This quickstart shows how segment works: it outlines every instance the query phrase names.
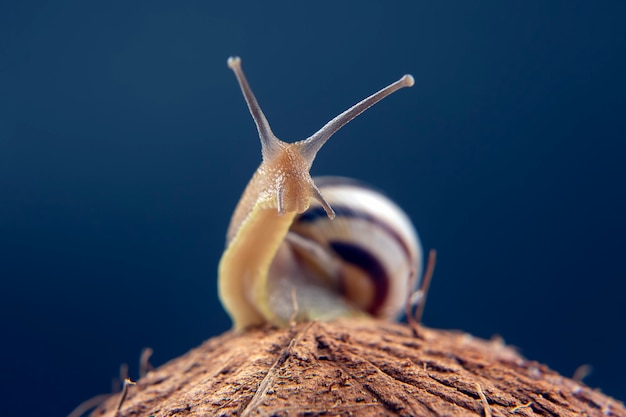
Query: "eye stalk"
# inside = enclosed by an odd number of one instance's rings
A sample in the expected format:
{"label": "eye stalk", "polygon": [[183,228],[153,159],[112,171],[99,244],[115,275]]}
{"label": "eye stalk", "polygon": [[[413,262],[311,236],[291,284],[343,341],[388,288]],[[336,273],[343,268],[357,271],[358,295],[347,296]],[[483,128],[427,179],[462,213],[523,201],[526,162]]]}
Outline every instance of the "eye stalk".
{"label": "eye stalk", "polygon": [[249,85],[241,66],[241,61],[240,57],[229,57],[227,61],[228,67],[234,72],[249,109],[257,128],[262,147],[263,160],[266,160],[266,155],[280,152],[280,144],[284,143],[275,136],[272,131],[269,123],[259,105],[254,94]]}
{"label": "eye stalk", "polygon": [[318,200],[329,218],[334,218],[335,214],[333,210],[314,183],[309,173],[310,168],[318,152],[330,137],[349,122],[374,104],[401,88],[414,86],[414,78],[410,75],[405,75],[397,81],[366,98],[348,109],[330,121],[317,132],[305,140],[289,143],[282,141],[275,136],[244,74],[239,57],[230,57],[227,62],[229,68],[234,72],[258,131],[261,144],[263,161],[259,170],[265,172],[264,183],[261,187],[265,194],[273,194],[268,204],[275,207],[279,214],[283,214],[287,211],[295,211],[300,213],[307,209],[311,198]]}

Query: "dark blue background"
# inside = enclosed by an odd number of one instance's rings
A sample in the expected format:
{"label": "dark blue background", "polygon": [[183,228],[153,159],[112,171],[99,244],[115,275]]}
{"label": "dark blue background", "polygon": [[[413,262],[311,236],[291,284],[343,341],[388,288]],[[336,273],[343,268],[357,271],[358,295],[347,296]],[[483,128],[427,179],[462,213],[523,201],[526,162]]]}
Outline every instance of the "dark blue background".
{"label": "dark blue background", "polygon": [[64,415],[85,398],[108,390],[121,362],[129,362],[133,378],[142,346],[154,347],[153,363],[161,364],[230,327],[216,296],[216,271],[231,210],[261,157],[255,129],[225,58],[240,54],[251,83],[278,137],[291,141],[306,137],[343,109],[408,71],[415,75],[416,87],[395,94],[338,133],[321,152],[313,174],[341,174],[365,180],[387,191],[410,213],[427,248],[438,248],[439,259],[424,319],[428,326],[463,329],[483,338],[499,333],[523,353],[569,376],[583,362],[595,366],[586,382],[623,401],[626,397],[625,331],[626,173],[626,4],[622,2],[438,2],[434,5],[376,1],[262,5],[257,1],[218,6],[202,1],[98,3],[70,0],[65,2],[4,2],[0,9],[0,381],[3,415]]}

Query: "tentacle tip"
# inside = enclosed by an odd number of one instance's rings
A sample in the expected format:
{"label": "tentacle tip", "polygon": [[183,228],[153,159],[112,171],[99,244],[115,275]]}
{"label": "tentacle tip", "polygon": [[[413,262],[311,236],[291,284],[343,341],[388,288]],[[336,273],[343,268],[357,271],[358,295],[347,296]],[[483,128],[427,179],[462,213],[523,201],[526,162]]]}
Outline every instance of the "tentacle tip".
{"label": "tentacle tip", "polygon": [[324,199],[321,203],[329,219],[332,220],[334,219],[336,215],[334,210],[333,209],[328,203],[325,199]]}
{"label": "tentacle tip", "polygon": [[241,58],[238,56],[232,56],[227,59],[227,64],[230,69],[234,69],[240,67],[241,65]]}
{"label": "tentacle tip", "polygon": [[405,74],[401,79],[402,83],[407,87],[411,87],[414,85],[415,81],[413,76],[409,74]]}

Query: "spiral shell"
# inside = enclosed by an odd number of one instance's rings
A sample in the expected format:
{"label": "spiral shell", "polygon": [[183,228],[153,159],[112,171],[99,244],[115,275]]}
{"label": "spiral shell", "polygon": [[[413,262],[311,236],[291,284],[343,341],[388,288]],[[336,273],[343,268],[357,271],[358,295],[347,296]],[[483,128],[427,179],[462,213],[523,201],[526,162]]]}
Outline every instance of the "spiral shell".
{"label": "spiral shell", "polygon": [[[342,177],[315,177],[315,182],[335,212],[335,218],[331,221],[320,203],[313,202],[308,210],[296,217],[286,238],[283,251],[291,254],[294,260],[286,260],[287,255],[279,256],[274,260],[270,273],[274,278],[270,280],[274,294],[274,313],[285,319],[295,312],[289,301],[289,291],[296,291],[298,307],[305,311],[316,311],[316,317],[330,318],[347,314],[336,302],[325,303],[331,296],[339,298],[355,309],[383,319],[395,319],[406,305],[411,277],[421,275],[422,263],[422,246],[413,225],[403,210],[381,192],[359,181]],[[275,263],[292,262],[290,268]]]}

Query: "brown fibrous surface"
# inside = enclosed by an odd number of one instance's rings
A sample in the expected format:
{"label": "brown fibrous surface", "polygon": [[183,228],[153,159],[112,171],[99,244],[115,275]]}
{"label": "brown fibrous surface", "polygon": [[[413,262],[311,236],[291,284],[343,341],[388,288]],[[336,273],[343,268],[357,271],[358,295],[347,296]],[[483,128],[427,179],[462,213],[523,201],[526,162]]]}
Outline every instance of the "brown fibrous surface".
{"label": "brown fibrous surface", "polygon": [[420,327],[415,330],[404,325],[365,319],[302,323],[282,329],[268,327],[252,329],[240,333],[230,332],[213,338],[182,356],[148,373],[128,389],[127,397],[118,411],[119,396],[115,395],[94,411],[93,416],[154,417],[175,416],[497,416],[626,416],[626,410],[622,403],[571,379],[561,376],[544,365],[525,359],[499,339],[487,341],[459,332],[437,330]]}

